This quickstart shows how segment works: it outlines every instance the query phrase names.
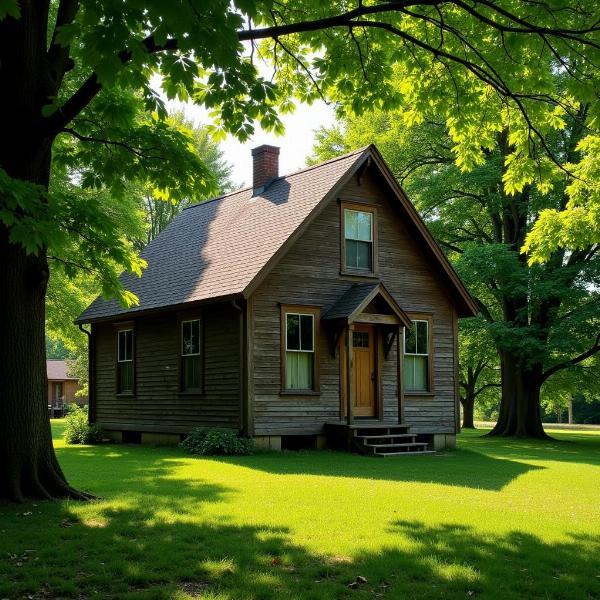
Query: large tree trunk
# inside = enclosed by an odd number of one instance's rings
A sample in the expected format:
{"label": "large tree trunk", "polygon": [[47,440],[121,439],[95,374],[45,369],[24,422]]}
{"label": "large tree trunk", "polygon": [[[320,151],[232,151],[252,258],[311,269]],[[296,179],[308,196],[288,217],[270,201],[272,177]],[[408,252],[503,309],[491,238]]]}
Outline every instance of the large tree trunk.
{"label": "large tree trunk", "polygon": [[463,398],[462,395],[460,399],[463,410],[463,419],[462,428],[467,429],[474,429],[474,403],[475,399],[474,399],[473,395],[467,392]]}
{"label": "large tree trunk", "polygon": [[[21,501],[25,498],[90,498],[87,494],[76,491],[69,486],[57,461],[53,447],[48,412],[47,381],[45,347],[45,298],[49,272],[45,248],[29,256],[21,245],[10,243],[8,229],[0,223],[0,380],[2,384],[0,395],[0,498]],[[0,153],[0,166],[13,178],[39,185],[41,189],[47,189],[50,172],[50,142],[43,141],[37,145],[32,142],[29,154],[15,152],[10,157],[3,147]],[[0,207],[7,200],[0,196]]]}
{"label": "large tree trunk", "polygon": [[47,386],[44,325],[46,284],[48,277],[48,268],[44,255],[28,256],[20,246],[8,243],[8,231],[0,225],[0,290],[0,380],[2,384],[1,400],[2,414],[0,421],[0,498],[20,501],[26,498],[82,498],[87,496],[72,489],[67,483],[56,459],[52,443],[47,404]]}
{"label": "large tree trunk", "polygon": [[[47,381],[45,355],[45,296],[49,272],[45,249],[41,248],[36,254],[27,254],[21,245],[9,243],[9,230],[0,223],[0,498],[20,501],[26,498],[89,498],[68,485],[57,461],[53,448],[47,406]],[[57,73],[49,66],[47,54],[48,0],[35,3],[20,2],[21,16],[18,20],[8,17],[0,21],[0,151],[0,167],[13,179],[34,184],[41,190],[48,189],[50,176],[52,135],[43,133],[42,108],[57,91]],[[10,191],[0,190],[0,207],[8,206],[5,197]]]}
{"label": "large tree trunk", "polygon": [[496,425],[489,434],[493,436],[529,437],[543,439],[548,437],[542,426],[540,403],[541,377],[542,370],[541,365],[534,365],[524,368],[510,352],[502,352],[501,356],[502,370],[502,395],[499,418]]}

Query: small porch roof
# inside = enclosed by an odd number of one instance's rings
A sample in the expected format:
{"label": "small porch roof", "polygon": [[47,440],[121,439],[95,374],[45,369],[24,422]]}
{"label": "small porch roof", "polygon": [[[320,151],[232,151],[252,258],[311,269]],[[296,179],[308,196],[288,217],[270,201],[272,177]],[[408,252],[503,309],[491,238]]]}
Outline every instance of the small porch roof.
{"label": "small porch roof", "polygon": [[411,323],[410,319],[402,309],[388,290],[387,290],[382,282],[366,284],[353,284],[322,317],[325,322],[342,321],[346,323],[352,323],[356,321],[360,321],[360,316],[368,305],[378,296],[382,298],[389,308],[398,325],[402,325],[406,327],[410,327]]}

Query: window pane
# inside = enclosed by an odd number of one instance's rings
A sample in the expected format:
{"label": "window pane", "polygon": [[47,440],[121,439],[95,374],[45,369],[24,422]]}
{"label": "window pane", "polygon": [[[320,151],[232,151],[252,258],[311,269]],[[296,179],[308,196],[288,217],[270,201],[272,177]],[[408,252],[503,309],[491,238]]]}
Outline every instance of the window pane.
{"label": "window pane", "polygon": [[427,391],[428,386],[427,385],[427,372],[428,358],[425,356],[414,356],[414,385],[413,389],[416,391]]}
{"label": "window pane", "polygon": [[353,332],[353,347],[362,348],[369,348],[369,332]]}
{"label": "window pane", "polygon": [[346,246],[346,268],[358,268],[357,255],[357,246],[358,242],[351,240],[346,240],[345,244]]}
{"label": "window pane", "polygon": [[200,350],[200,320],[193,320],[195,321],[183,322],[182,327],[182,354],[184,355],[199,354]]}
{"label": "window pane", "polygon": [[300,341],[299,314],[286,314],[286,321],[287,349],[296,350],[300,350]]}
{"label": "window pane", "polygon": [[364,242],[356,242],[357,250],[357,260],[356,258],[357,268],[361,269],[372,270],[372,246],[371,242]]}
{"label": "window pane", "polygon": [[358,212],[350,210],[344,210],[345,216],[345,238],[358,239],[359,230],[358,219]]}
{"label": "window pane", "polygon": [[286,389],[291,390],[297,389],[300,390],[306,390],[313,389],[313,353],[305,352],[286,352]]}
{"label": "window pane", "polygon": [[132,360],[133,354],[133,330],[124,331],[125,335],[125,355],[126,353],[125,360]]}
{"label": "window pane", "polygon": [[419,321],[415,323],[417,331],[417,352],[420,354],[428,354],[428,322],[424,321]]}
{"label": "window pane", "polygon": [[409,355],[404,357],[404,384],[405,390],[414,390],[414,355]]}
{"label": "window pane", "polygon": [[358,234],[357,239],[364,241],[372,241],[372,214],[368,212],[357,212],[358,230]]}
{"label": "window pane", "polygon": [[194,390],[199,390],[201,386],[201,380],[200,376],[201,372],[201,363],[199,354],[194,356],[186,356],[182,358],[183,374],[183,388],[185,391]]}
{"label": "window pane", "polygon": [[428,356],[409,355],[404,358],[404,385],[406,391],[428,391]]}
{"label": "window pane", "polygon": [[303,350],[310,351],[314,350],[313,343],[313,319],[312,315],[300,315],[300,348]]}
{"label": "window pane", "polygon": [[416,328],[414,322],[410,328],[405,328],[405,354],[416,353],[416,338],[414,329]]}
{"label": "window pane", "polygon": [[120,393],[131,392],[133,391],[133,361],[127,361],[125,362],[118,362],[118,390]]}

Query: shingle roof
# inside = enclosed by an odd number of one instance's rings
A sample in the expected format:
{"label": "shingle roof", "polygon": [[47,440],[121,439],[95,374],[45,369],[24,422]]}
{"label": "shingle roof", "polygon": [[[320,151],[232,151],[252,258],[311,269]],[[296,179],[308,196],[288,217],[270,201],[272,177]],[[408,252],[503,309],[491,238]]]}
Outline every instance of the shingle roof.
{"label": "shingle roof", "polygon": [[323,319],[328,320],[332,320],[341,318],[345,318],[352,314],[361,304],[375,289],[379,287],[379,283],[374,283],[370,284],[353,284],[346,293],[344,293],[328,311],[323,315]]}
{"label": "shingle roof", "polygon": [[117,301],[98,298],[78,317],[77,322],[87,322],[108,317],[204,300],[241,295],[270,260],[324,198],[353,167],[358,165],[369,153],[368,147],[277,179],[259,196],[253,197],[251,187],[187,208],[141,252],[148,264],[141,278],[127,273],[121,277],[124,287],[139,296],[139,305],[128,309],[122,307]]}
{"label": "shingle roof", "polygon": [[402,324],[409,328],[410,324],[410,319],[402,309],[395,298],[387,289],[382,282],[363,284],[353,284],[322,317],[325,321],[344,320],[350,321],[356,319],[360,314],[373,299],[379,296],[387,303]]}
{"label": "shingle roof", "polygon": [[68,367],[67,362],[63,360],[51,359],[47,359],[47,376],[48,380],[77,380],[77,378],[68,375]]}

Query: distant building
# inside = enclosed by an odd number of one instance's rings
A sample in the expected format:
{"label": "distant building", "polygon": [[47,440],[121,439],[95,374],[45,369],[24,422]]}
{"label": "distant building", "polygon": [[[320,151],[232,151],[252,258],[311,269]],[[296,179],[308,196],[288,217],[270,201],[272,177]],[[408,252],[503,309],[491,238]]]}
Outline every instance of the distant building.
{"label": "distant building", "polygon": [[68,363],[64,360],[59,360],[49,359],[47,363],[48,395],[48,406],[52,416],[63,412],[65,404],[76,403],[79,405],[87,405],[88,401],[88,397],[76,397],[75,394],[81,387],[77,378],[73,377],[68,374]]}

